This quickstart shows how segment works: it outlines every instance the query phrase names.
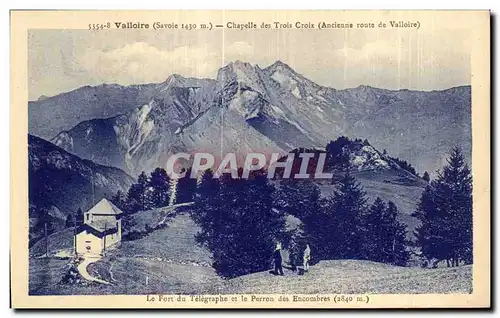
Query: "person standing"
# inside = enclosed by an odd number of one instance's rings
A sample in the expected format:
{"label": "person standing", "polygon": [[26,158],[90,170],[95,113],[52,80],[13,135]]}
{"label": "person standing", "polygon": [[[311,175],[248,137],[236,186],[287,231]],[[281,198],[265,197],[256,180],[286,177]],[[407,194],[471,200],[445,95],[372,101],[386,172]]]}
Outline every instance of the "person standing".
{"label": "person standing", "polygon": [[276,246],[276,248],[273,255],[274,263],[274,268],[275,266],[274,273],[277,275],[284,275],[282,267],[281,245],[281,243],[278,242]]}
{"label": "person standing", "polygon": [[307,244],[305,249],[304,252],[303,261],[303,265],[304,271],[308,271],[309,269],[309,265],[311,250],[309,244]]}

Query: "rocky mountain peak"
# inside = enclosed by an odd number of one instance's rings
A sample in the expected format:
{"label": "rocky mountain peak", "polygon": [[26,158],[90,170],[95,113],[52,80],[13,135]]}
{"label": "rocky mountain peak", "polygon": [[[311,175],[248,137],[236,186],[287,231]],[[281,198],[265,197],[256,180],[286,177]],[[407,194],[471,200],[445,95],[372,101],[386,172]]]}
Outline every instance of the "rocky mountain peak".
{"label": "rocky mountain peak", "polygon": [[248,82],[255,79],[256,77],[257,68],[249,63],[240,61],[237,61],[228,63],[227,65],[218,70],[217,80],[221,82],[227,82],[232,80]]}
{"label": "rocky mountain peak", "polygon": [[263,70],[264,72],[276,82],[278,83],[280,87],[288,91],[293,94],[297,98],[303,98],[309,96],[314,96],[320,88],[319,86],[302,75],[298,73],[291,67],[287,64],[281,61],[278,61]]}
{"label": "rocky mountain peak", "polygon": [[165,83],[170,84],[181,84],[185,82],[186,80],[187,79],[183,76],[178,74],[173,74],[169,76],[168,77],[165,82]]}
{"label": "rocky mountain peak", "polygon": [[275,72],[276,71],[285,72],[291,74],[298,75],[295,70],[286,63],[280,60],[278,60],[271,65],[266,68],[265,69],[266,73],[271,74]]}
{"label": "rocky mountain peak", "polygon": [[158,84],[156,88],[156,92],[163,92],[167,91],[170,87],[191,88],[197,88],[209,85],[213,85],[216,81],[212,79],[202,79],[187,77],[177,74],[172,74],[162,83]]}

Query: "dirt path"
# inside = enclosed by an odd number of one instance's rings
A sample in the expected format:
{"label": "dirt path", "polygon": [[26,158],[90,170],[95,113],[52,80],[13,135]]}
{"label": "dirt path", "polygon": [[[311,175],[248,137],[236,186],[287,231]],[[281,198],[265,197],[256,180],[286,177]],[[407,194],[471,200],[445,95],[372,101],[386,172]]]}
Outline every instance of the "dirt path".
{"label": "dirt path", "polygon": [[90,281],[96,282],[109,285],[110,283],[106,281],[96,278],[90,275],[87,270],[88,265],[89,265],[100,260],[100,257],[90,257],[88,256],[84,258],[84,259],[78,266],[77,268],[82,277],[87,280]]}

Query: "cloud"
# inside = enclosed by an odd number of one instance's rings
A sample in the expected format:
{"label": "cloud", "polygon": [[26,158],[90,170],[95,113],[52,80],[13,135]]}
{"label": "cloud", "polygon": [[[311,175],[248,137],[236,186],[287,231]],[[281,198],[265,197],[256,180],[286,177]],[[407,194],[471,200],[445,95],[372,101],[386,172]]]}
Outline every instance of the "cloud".
{"label": "cloud", "polygon": [[[349,47],[345,47],[337,50],[337,58],[343,59],[350,64],[354,64],[363,65],[367,66],[379,60],[384,61],[392,59],[398,56],[398,45],[396,45],[396,42],[380,41],[374,42],[369,42],[365,44],[365,45],[358,49],[353,48]],[[401,57],[401,52],[399,51],[400,58]]]}
{"label": "cloud", "polygon": [[87,51],[79,57],[77,62],[80,69],[84,70],[88,75],[98,79],[103,82],[109,82],[110,78],[115,82],[121,84],[127,84],[153,82],[159,82],[165,80],[170,74],[180,74],[185,76],[202,77],[213,77],[221,63],[220,58],[205,46],[198,47],[182,46],[169,50],[160,48],[145,42],[134,42],[121,47],[109,50],[91,50]]}
{"label": "cloud", "polygon": [[469,83],[470,72],[469,49],[460,41],[452,41],[440,38],[429,41],[429,37],[424,37],[417,35],[412,36],[387,38],[369,41],[356,48],[346,46],[337,50],[334,55],[338,63],[336,68],[344,71],[343,83],[344,87],[352,87],[363,84],[393,89],[407,88],[412,89],[442,89]]}
{"label": "cloud", "polygon": [[254,56],[255,50],[254,46],[251,45],[246,42],[242,41],[236,41],[238,42],[234,42],[228,46],[224,50],[224,58],[226,61],[230,61],[239,60],[245,61],[247,60],[249,56]]}

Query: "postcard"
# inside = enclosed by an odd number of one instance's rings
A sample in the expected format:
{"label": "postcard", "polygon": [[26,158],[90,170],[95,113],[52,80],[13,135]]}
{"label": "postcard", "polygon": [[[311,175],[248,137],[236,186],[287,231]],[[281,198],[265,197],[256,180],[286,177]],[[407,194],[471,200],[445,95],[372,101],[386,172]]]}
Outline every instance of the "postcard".
{"label": "postcard", "polygon": [[20,308],[485,308],[490,306],[490,12],[481,11],[12,11],[11,16],[11,307]]}

